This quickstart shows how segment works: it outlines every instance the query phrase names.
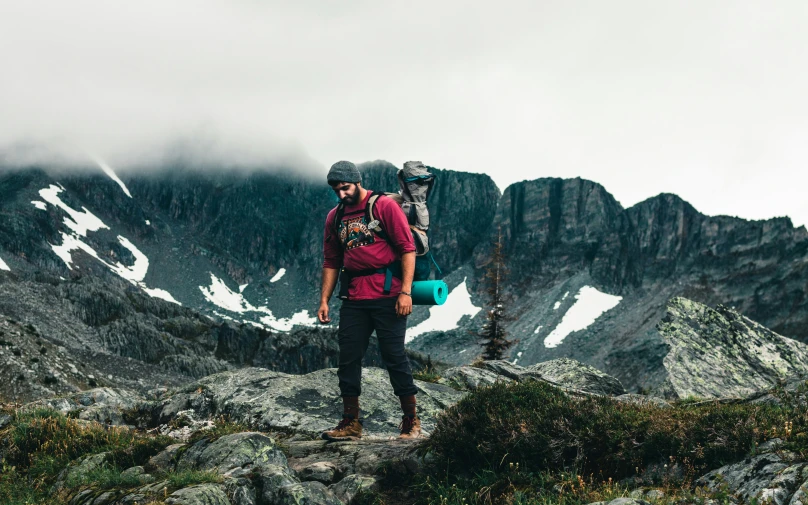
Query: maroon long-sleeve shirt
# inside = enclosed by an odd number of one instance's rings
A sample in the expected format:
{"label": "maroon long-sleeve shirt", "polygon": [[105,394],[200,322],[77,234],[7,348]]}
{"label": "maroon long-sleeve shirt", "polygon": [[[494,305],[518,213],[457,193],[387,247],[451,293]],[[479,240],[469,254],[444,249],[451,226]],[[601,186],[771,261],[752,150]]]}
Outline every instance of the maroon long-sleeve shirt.
{"label": "maroon long-sleeve shirt", "polygon": [[[365,214],[365,208],[372,191],[369,190],[364,200],[356,205],[345,206],[341,223],[335,235],[334,223],[337,208],[332,209],[326,218],[324,238],[324,268],[338,269],[344,266],[348,270],[356,271],[383,267],[400,258],[402,254],[415,251],[412,234],[406,217],[398,204],[391,199],[383,196],[377,199],[373,207],[374,218],[380,220],[380,225],[388,237],[387,241],[368,229]],[[362,300],[395,297],[401,289],[401,280],[394,277],[389,295],[383,293],[385,274],[378,273],[352,278],[349,290],[349,299],[354,300]]]}

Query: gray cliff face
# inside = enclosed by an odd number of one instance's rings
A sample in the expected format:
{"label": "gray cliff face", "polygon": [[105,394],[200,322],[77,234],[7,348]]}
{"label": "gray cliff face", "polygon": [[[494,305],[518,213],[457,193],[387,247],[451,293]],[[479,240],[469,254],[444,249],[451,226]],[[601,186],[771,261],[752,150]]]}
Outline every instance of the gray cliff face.
{"label": "gray cliff face", "polygon": [[[626,226],[626,219],[619,204],[603,187],[593,182],[579,179],[540,179],[518,183],[508,187],[502,197],[493,225],[494,232],[501,228],[508,258],[508,267],[512,270],[511,287],[518,292],[528,289],[537,281],[542,284],[565,278],[578,271],[587,270],[602,282],[611,285],[621,285],[629,275],[624,253],[628,248],[627,238],[622,231]],[[484,242],[475,252],[475,267],[484,268],[488,262],[490,245]],[[488,241],[496,239],[492,233]]]}

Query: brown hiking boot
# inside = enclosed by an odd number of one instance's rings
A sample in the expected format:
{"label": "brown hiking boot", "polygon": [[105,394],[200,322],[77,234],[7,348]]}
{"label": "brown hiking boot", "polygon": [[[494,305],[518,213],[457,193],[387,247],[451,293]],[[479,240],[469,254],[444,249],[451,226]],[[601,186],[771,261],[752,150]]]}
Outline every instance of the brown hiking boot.
{"label": "brown hiking boot", "polygon": [[321,433],[321,438],[332,441],[347,440],[357,440],[361,438],[362,434],[362,421],[345,415],[334,429]]}
{"label": "brown hiking boot", "polygon": [[407,415],[403,415],[402,421],[399,425],[400,432],[399,439],[414,439],[422,437],[420,421],[419,417],[411,417]]}

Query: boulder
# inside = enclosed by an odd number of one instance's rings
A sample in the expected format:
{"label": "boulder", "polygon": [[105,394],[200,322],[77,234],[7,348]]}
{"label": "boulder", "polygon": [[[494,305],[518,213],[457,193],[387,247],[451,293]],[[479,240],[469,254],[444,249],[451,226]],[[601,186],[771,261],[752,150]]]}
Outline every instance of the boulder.
{"label": "boulder", "polygon": [[181,448],[185,447],[185,444],[174,444],[167,447],[162,451],[149,459],[145,466],[145,469],[150,472],[163,473],[174,471]]}
{"label": "boulder", "polygon": [[460,366],[447,369],[443,374],[439,382],[445,384],[458,390],[467,391],[471,391],[477,389],[478,387],[491,385],[499,381],[511,381],[512,379],[498,374],[488,369],[469,366]]}
{"label": "boulder", "polygon": [[337,472],[337,468],[334,463],[327,461],[318,461],[304,467],[298,474],[301,480],[306,481],[317,481],[326,484],[334,483]]}
{"label": "boulder", "polygon": [[594,394],[615,396],[624,394],[626,392],[619,380],[598,370],[593,367],[568,358],[560,358],[528,366],[525,370],[529,374],[538,374],[544,380],[558,385],[565,388]]}
{"label": "boulder", "polygon": [[346,477],[330,487],[337,498],[347,505],[351,504],[360,492],[378,491],[381,478],[362,475],[354,474]]}
{"label": "boulder", "polygon": [[504,360],[491,360],[483,361],[478,367],[462,366],[449,369],[443,374],[448,384],[466,390],[472,390],[482,385],[489,385],[501,380],[514,380],[518,381],[533,380],[542,380],[565,389],[570,390],[602,395],[622,395],[626,392],[619,380],[600,371],[590,366],[568,358],[561,358],[532,365],[527,367],[523,367]]}
{"label": "boulder", "polygon": [[722,467],[707,474],[696,481],[696,486],[703,486],[713,492],[722,490],[739,496],[743,502],[750,503],[754,501],[776,505],[787,505],[801,486],[808,486],[808,466],[804,463],[792,463],[776,453],[764,453],[733,464]]}
{"label": "boulder", "polygon": [[231,505],[231,503],[222,487],[216,484],[202,484],[185,487],[174,492],[165,499],[166,505]]}
{"label": "boulder", "polygon": [[303,503],[311,505],[342,505],[338,498],[323,483],[314,481],[298,482],[288,468],[275,465],[269,465],[259,470],[262,483],[262,499],[264,503],[270,503],[278,505],[295,505]]}
{"label": "boulder", "polygon": [[54,490],[59,490],[66,486],[70,486],[74,483],[82,480],[92,472],[103,468],[107,466],[110,455],[109,451],[91,455],[80,458],[60,472],[57,478],[54,486]]}
{"label": "boulder", "polygon": [[500,376],[519,381],[529,378],[541,379],[541,374],[533,372],[521,366],[519,366],[505,360],[486,360],[479,366],[482,368],[490,371]]}
{"label": "boulder", "polygon": [[62,397],[39,400],[26,404],[22,409],[51,408],[65,414],[69,413],[81,420],[94,421],[104,424],[119,425],[126,424],[123,415],[123,411],[135,408],[143,399],[136,392],[118,388],[101,387],[75,393]]}
{"label": "boulder", "polygon": [[808,368],[808,345],[782,336],[743,316],[733,309],[720,305],[713,309],[699,303],[677,296],[668,302],[666,316],[657,324],[657,329],[670,349],[663,362],[667,377],[660,390],[663,396],[673,398],[695,397],[708,399],[727,397],[746,397],[776,386],[778,382],[803,376]]}

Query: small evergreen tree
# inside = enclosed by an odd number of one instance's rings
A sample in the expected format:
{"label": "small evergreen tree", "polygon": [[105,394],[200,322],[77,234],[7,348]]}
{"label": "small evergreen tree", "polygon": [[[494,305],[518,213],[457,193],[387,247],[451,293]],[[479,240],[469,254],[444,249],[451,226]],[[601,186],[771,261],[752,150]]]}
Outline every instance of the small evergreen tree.
{"label": "small evergreen tree", "polygon": [[489,306],[486,320],[478,334],[481,339],[480,344],[483,349],[482,357],[486,360],[495,360],[502,359],[504,354],[516,341],[507,340],[504,324],[507,319],[505,312],[503,291],[507,272],[504,261],[502,233],[500,228],[498,232],[497,240],[494,245],[489,266],[486,272],[485,277],[489,299]]}

